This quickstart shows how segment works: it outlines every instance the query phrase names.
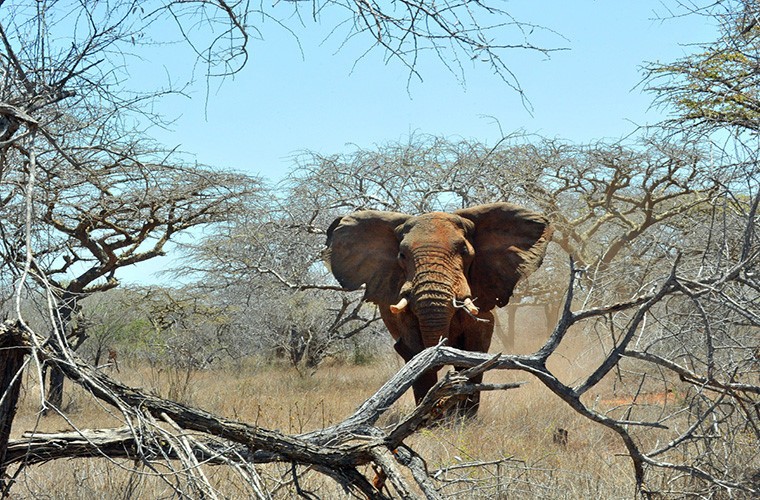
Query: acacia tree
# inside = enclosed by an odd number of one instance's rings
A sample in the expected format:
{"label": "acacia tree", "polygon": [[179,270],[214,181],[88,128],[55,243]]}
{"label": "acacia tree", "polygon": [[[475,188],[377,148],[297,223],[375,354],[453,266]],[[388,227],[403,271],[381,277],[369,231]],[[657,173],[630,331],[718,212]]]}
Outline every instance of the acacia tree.
{"label": "acacia tree", "polygon": [[[738,210],[752,221],[757,216],[760,169],[759,147],[760,135],[760,68],[757,63],[760,52],[760,6],[751,0],[727,0],[694,8],[694,14],[704,16],[718,24],[718,40],[702,44],[699,52],[670,63],[647,65],[645,78],[646,90],[654,95],[655,103],[671,112],[663,125],[670,134],[697,138],[709,144],[710,152],[724,177],[730,176],[729,189],[723,203],[727,210]],[[742,256],[747,259],[756,233],[753,225],[742,246]]]}
{"label": "acacia tree", "polygon": [[692,142],[677,143],[663,138],[645,137],[635,144],[599,143],[584,145],[515,134],[490,145],[472,140],[451,141],[440,137],[417,135],[402,143],[389,143],[373,149],[357,149],[349,154],[331,155],[303,152],[288,182],[288,200],[296,200],[290,214],[304,232],[319,232],[336,217],[354,210],[375,209],[419,213],[435,210],[452,210],[482,203],[508,200],[549,214],[555,229],[554,243],[542,268],[517,289],[497,330],[504,346],[511,347],[515,344],[516,318],[520,311],[543,313],[547,334],[556,322],[562,304],[564,259],[570,254],[585,273],[583,281],[594,292],[586,298],[593,302],[615,296],[623,300],[649,287],[651,278],[661,272],[670,250],[666,242],[678,240],[702,215],[730,176],[715,177],[707,156]]}
{"label": "acacia tree", "polygon": [[[326,283],[327,271],[320,258],[325,229],[303,226],[303,220],[295,217],[300,208],[300,201],[286,194],[276,195],[273,189],[268,199],[278,201],[269,205],[266,210],[250,207],[248,212],[237,217],[225,229],[208,235],[196,244],[187,246],[187,255],[181,266],[174,270],[175,275],[193,275],[198,279],[193,284],[206,294],[206,301],[224,309],[246,346],[240,353],[284,357],[296,367],[312,372],[325,359],[355,347],[351,340],[361,333],[376,334],[379,317],[372,308],[361,303],[360,297],[340,293],[340,287]],[[370,342],[372,337],[362,336]]]}
{"label": "acacia tree", "polygon": [[[151,143],[139,121],[158,119],[147,111],[155,99],[176,89],[128,90],[128,79],[122,61],[130,56],[125,48],[142,39],[150,20],[142,18],[137,2],[105,4],[3,2],[0,14],[1,69],[2,137],[0,144],[0,192],[4,242],[3,265],[10,290],[29,283],[27,277],[50,292],[52,337],[65,346],[68,323],[78,310],[77,301],[84,296],[117,286],[116,270],[161,255],[168,240],[178,232],[217,221],[233,206],[254,191],[251,180],[193,165],[180,156]],[[49,398],[54,406],[61,406],[62,374],[54,369]],[[78,344],[86,335],[80,328]]]}
{"label": "acacia tree", "polygon": [[671,117],[664,123],[670,127],[696,129],[705,132],[729,130],[736,135],[746,134],[756,138],[760,128],[760,69],[757,64],[757,55],[760,50],[760,7],[752,0],[724,0],[703,6],[695,5],[693,14],[705,16],[708,22],[716,22],[718,26],[718,39],[701,45],[701,51],[672,62],[649,64],[646,68],[646,90],[654,95],[656,103],[667,109]]}
{"label": "acacia tree", "polygon": [[[64,138],[58,143],[71,152],[65,162],[57,151],[40,149],[26,158],[19,158],[33,173],[35,183],[27,183],[23,192],[12,187],[7,192],[3,218],[7,252],[3,255],[5,267],[22,280],[21,272],[28,273],[37,285],[48,289],[54,304],[53,338],[65,346],[68,337],[76,336],[75,349],[86,339],[86,329],[69,330],[68,326],[79,310],[78,301],[89,295],[116,287],[119,283],[116,275],[119,270],[164,254],[167,242],[178,233],[223,220],[257,190],[257,182],[244,176],[162,161],[155,152],[141,151],[133,144],[124,145],[114,140],[107,146],[79,147]],[[54,369],[48,399],[54,407],[60,407],[62,394],[62,374]],[[6,186],[23,185],[23,173],[13,169],[6,177]],[[26,238],[29,230],[40,237]],[[21,207],[30,206],[26,218]]]}

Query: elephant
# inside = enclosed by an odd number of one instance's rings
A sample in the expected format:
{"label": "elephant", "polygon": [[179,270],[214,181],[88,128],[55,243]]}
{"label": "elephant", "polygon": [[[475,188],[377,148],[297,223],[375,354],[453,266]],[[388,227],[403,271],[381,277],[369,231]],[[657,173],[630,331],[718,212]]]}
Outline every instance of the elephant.
{"label": "elephant", "polygon": [[[365,210],[339,217],[329,226],[324,256],[327,266],[342,287],[353,291],[365,285],[364,300],[378,305],[381,317],[394,340],[394,348],[406,362],[426,348],[437,345],[442,337],[450,347],[479,352],[488,352],[494,327],[492,310],[507,304],[518,281],[541,266],[552,231],[547,219],[542,215],[510,203],[501,202],[476,206],[452,212],[432,212],[414,216],[396,212]],[[417,405],[437,380],[437,370],[428,370],[413,383],[413,392]],[[459,403],[456,411],[463,416],[476,416],[479,405],[479,392]],[[480,384],[482,375],[472,381]]]}

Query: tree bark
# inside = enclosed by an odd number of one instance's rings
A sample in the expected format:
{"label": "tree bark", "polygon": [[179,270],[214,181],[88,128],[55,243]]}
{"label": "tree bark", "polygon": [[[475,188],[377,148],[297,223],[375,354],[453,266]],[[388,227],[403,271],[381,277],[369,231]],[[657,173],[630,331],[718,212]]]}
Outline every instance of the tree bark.
{"label": "tree bark", "polygon": [[62,408],[63,398],[63,390],[64,382],[66,377],[62,370],[55,366],[51,366],[49,369],[49,385],[46,398],[48,403],[42,411],[42,415],[47,415],[51,406],[59,409]]}
{"label": "tree bark", "polygon": [[[76,344],[67,346],[75,353],[87,337],[85,328],[80,325],[69,332],[69,328],[74,318],[81,314],[81,306],[78,299],[84,292],[85,286],[93,280],[89,277],[85,279],[86,273],[68,285],[67,289],[61,298],[60,304],[56,311],[59,335],[58,337],[55,331],[51,332],[51,337],[53,341],[53,346],[59,353],[68,347],[64,345],[57,346],[57,344],[67,344],[70,339],[76,339]],[[49,368],[49,384],[46,399],[47,403],[42,410],[42,415],[47,415],[51,406],[61,410],[63,403],[64,382],[66,378],[65,374],[58,366],[54,365]]]}
{"label": "tree bark", "polygon": [[21,385],[21,372],[26,354],[28,350],[24,345],[20,335],[20,325],[16,324],[2,323],[0,327],[0,492],[4,492],[6,488],[6,471],[7,465],[6,458],[10,434],[17,407]]}

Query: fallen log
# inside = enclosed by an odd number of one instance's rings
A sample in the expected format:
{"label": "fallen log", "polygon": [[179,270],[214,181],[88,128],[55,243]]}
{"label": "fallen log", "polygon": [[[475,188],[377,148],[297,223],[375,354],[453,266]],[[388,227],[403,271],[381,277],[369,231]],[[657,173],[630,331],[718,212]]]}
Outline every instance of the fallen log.
{"label": "fallen log", "polygon": [[[415,490],[398,470],[398,464],[409,469],[419,491],[429,498],[436,498],[437,494],[426,473],[423,460],[411,450],[400,448],[406,438],[454,405],[460,396],[482,390],[500,390],[518,387],[520,384],[486,385],[469,383],[470,378],[505,360],[498,356],[480,355],[443,347],[427,350],[411,361],[342,423],[318,431],[292,436],[219,416],[125,386],[71,354],[63,360],[33,332],[18,324],[5,329],[13,330],[15,342],[27,346],[36,346],[37,355],[55,363],[71,380],[120,410],[129,426],[109,429],[85,429],[55,433],[25,432],[20,439],[7,442],[3,467],[15,465],[22,467],[58,459],[94,457],[150,461],[158,459],[187,461],[187,469],[198,470],[197,463],[235,465],[277,462],[306,465],[337,480],[346,490],[359,492],[370,498],[387,498],[357,468],[372,463],[388,477],[395,492],[405,498]],[[422,403],[390,430],[382,430],[374,425],[382,414],[409,389],[416,377],[430,368],[454,363],[478,368],[446,375],[432,388]],[[168,423],[177,431],[172,434],[157,425],[156,420]]]}

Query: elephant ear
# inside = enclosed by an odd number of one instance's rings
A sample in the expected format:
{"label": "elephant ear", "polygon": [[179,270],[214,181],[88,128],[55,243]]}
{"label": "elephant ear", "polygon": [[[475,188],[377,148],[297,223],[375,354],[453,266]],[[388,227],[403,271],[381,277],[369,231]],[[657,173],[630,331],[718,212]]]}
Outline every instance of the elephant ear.
{"label": "elephant ear", "polygon": [[367,210],[354,213],[337,219],[332,223],[327,232],[327,248],[324,254],[324,258],[328,267],[341,285],[347,289],[356,290],[366,283],[365,300],[379,304],[392,304],[398,300],[398,295],[404,278],[402,269],[398,264],[399,240],[394,229],[411,217],[400,213]]}
{"label": "elephant ear", "polygon": [[509,203],[493,203],[456,211],[456,215],[470,220],[476,225],[471,239],[475,252],[469,273],[469,281],[473,297],[477,298],[476,305],[488,311],[496,306],[502,307],[507,304],[518,281],[535,271],[542,263],[552,232],[547,219],[542,215]]}

